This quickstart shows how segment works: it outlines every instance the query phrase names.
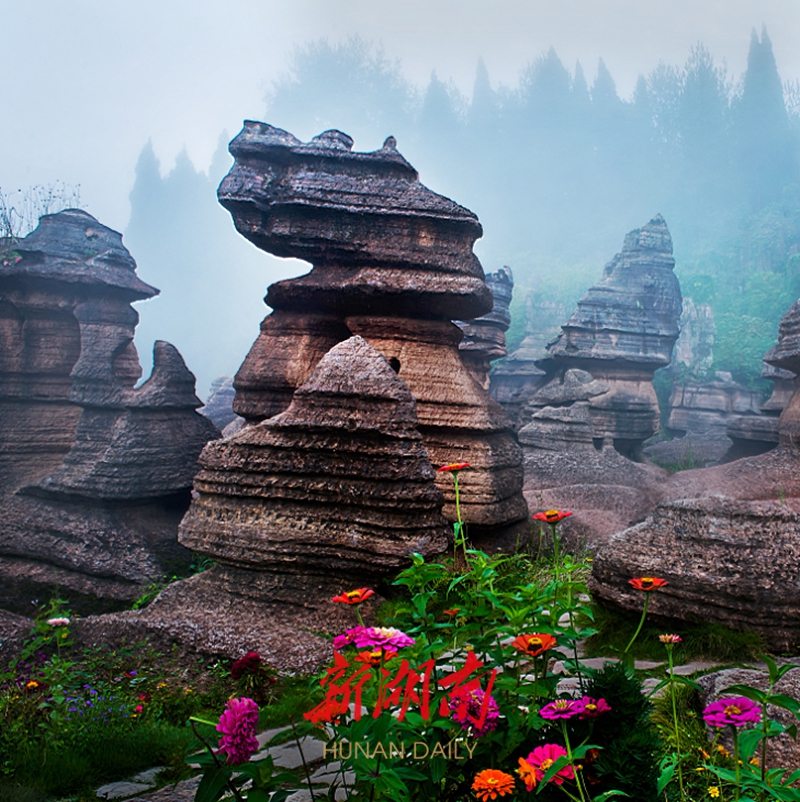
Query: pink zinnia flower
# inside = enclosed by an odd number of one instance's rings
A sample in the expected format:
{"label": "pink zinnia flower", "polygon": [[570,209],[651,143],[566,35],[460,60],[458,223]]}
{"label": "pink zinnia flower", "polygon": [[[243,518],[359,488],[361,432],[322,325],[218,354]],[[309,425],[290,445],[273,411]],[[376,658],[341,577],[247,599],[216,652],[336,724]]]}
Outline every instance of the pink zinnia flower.
{"label": "pink zinnia flower", "polygon": [[729,725],[736,727],[741,727],[751,723],[758,723],[761,719],[761,707],[751,700],[744,697],[735,697],[718,700],[712,703],[703,710],[703,717],[706,723],[715,727],[722,727]]}
{"label": "pink zinnia flower", "polygon": [[550,720],[568,719],[583,714],[584,710],[583,700],[563,699],[558,699],[540,708],[539,713],[543,719]]}
{"label": "pink zinnia flower", "polygon": [[347,646],[355,643],[356,638],[366,627],[358,626],[349,630],[344,633],[335,637],[333,641],[333,645],[334,649],[340,650]]}
{"label": "pink zinnia flower", "polygon": [[605,699],[601,698],[596,699],[585,695],[579,702],[583,707],[583,711],[579,714],[579,718],[583,719],[596,718],[605,713],[610,712],[612,708]]}
{"label": "pink zinnia flower", "polygon": [[247,762],[259,747],[256,737],[259,713],[257,704],[251,699],[243,697],[230,699],[227,703],[227,709],[222,714],[216,728],[223,735],[219,740],[219,752],[227,755],[227,764],[238,764]]}
{"label": "pink zinnia flower", "polygon": [[[534,771],[536,783],[540,782],[546,773],[558,759],[567,755],[566,749],[556,744],[545,744],[534,749],[524,761]],[[573,766],[565,765],[551,778],[551,782],[561,786],[566,779],[573,780],[575,776]]]}
{"label": "pink zinnia flower", "polygon": [[375,649],[380,648],[395,651],[401,648],[413,645],[416,641],[400,630],[392,627],[362,627],[354,636],[355,645],[360,649],[365,648]]}
{"label": "pink zinnia flower", "polygon": [[[497,722],[499,718],[499,707],[493,696],[489,695],[487,701],[485,692],[481,689],[469,690],[465,688],[450,699],[448,703],[451,711],[451,718],[462,725],[462,730],[472,730],[472,735],[477,738],[482,737],[497,728]],[[486,705],[485,714],[482,725],[478,726],[475,722],[480,720],[484,705]]]}

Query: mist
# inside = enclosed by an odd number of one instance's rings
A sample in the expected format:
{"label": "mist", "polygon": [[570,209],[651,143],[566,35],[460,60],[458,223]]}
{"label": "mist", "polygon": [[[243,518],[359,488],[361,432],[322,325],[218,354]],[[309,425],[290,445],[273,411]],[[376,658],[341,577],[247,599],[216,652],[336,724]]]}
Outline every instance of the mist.
{"label": "mist", "polygon": [[[290,11],[273,3],[236,2],[224,13],[211,7],[121,3],[116,17],[92,1],[57,10],[36,28],[30,12],[11,11],[18,37],[10,44],[10,59],[27,66],[16,79],[3,78],[14,113],[5,134],[0,189],[64,180],[81,186],[82,205],[104,223],[122,230],[144,280],[162,289],[159,297],[137,306],[141,317],[136,340],[146,373],[154,338],[173,341],[197,377],[201,398],[216,375],[236,373],[268,310],[262,301],[268,283],[307,271],[309,265],[268,257],[239,236],[214,193],[231,162],[225,147],[245,118],[263,119],[306,140],[330,127],[350,133],[358,150],[373,150],[392,134],[401,153],[418,169],[422,183],[477,212],[486,232],[475,248],[487,271],[509,264],[517,281],[510,344],[521,337],[527,295],[549,295],[570,306],[595,281],[628,232],[661,212],[671,229],[683,295],[713,306],[718,328],[716,366],[755,382],[763,353],[777,334],[777,319],[800,294],[796,254],[800,245],[798,153],[800,63],[793,47],[800,12],[781,3],[676,3],[668,11],[657,4],[567,2],[557,8],[537,1],[488,13],[489,5],[400,3],[390,16],[361,1],[344,11],[306,0]],[[18,49],[26,31],[39,37],[39,58]]]}

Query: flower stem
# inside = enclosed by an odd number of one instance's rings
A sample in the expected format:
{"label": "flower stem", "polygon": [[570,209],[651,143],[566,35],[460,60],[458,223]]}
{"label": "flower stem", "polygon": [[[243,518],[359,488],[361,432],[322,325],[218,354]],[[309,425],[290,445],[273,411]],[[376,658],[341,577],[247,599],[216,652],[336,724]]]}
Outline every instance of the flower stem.
{"label": "flower stem", "polygon": [[455,495],[455,501],[457,517],[457,533],[455,546],[457,550],[458,541],[460,540],[463,550],[465,561],[465,568],[469,571],[469,562],[466,545],[466,538],[464,532],[464,525],[462,519],[460,507],[460,497],[458,471],[453,472]]}
{"label": "flower stem", "polygon": [[677,767],[681,801],[686,799],[683,782],[682,765],[681,745],[677,712],[676,691],[674,680],[673,645],[668,643],[666,647],[668,655],[668,659],[670,686],[670,691],[672,699],[672,708],[676,742],[677,754]]}
{"label": "flower stem", "polygon": [[645,593],[642,615],[638,626],[630,641],[623,652],[626,655],[637,638],[644,624],[647,612],[649,600],[649,593]]}
{"label": "flower stem", "polygon": [[[211,745],[200,735],[195,726],[195,721],[201,720],[190,717],[190,725],[195,735],[201,742],[210,754],[216,765],[218,771],[223,772],[227,770],[220,762],[216,753]],[[233,783],[229,772],[226,778],[226,784],[232,793],[237,802],[245,802],[236,786]],[[207,724],[208,722],[200,721]]]}
{"label": "flower stem", "polygon": [[561,722],[563,735],[567,752],[569,763],[573,768],[576,783],[582,802],[587,802],[587,798],[582,785],[581,778],[578,772],[578,768],[575,766],[567,730],[566,721],[562,719]]}
{"label": "flower stem", "polygon": [[734,796],[735,802],[738,802],[740,797],[741,779],[741,770],[739,756],[738,731],[737,728],[732,726],[734,757],[736,782],[735,797]]}

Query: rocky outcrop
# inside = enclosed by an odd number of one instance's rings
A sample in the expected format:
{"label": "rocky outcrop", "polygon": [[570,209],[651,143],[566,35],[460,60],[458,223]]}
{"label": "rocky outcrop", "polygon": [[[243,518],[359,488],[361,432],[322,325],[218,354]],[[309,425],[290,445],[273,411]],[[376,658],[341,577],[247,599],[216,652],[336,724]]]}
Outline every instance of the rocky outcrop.
{"label": "rocky outcrop", "polygon": [[716,332],[712,308],[707,304],[697,304],[690,298],[683,298],[679,325],[680,333],[675,345],[672,363],[677,367],[681,366],[695,381],[706,377],[713,364],[713,350]]}
{"label": "rocky outcrop", "polygon": [[210,420],[221,432],[238,417],[233,410],[233,402],[235,394],[232,377],[226,376],[220,376],[212,382],[208,399],[199,412]]}
{"label": "rocky outcrop", "polygon": [[215,559],[232,571],[239,569],[259,572],[247,585],[269,587],[285,581],[294,589],[312,574],[337,586],[372,582],[405,564],[410,553],[435,554],[447,547],[448,528],[440,512],[442,496],[433,483],[434,473],[417,427],[416,405],[409,390],[378,351],[357,335],[331,349],[296,393],[287,411],[226,439],[208,444],[200,458],[202,469],[195,479],[195,498],[180,528],[180,543]]}
{"label": "rocky outcrop", "polygon": [[[400,155],[391,136],[380,150],[370,153],[353,152],[351,138],[339,131],[328,131],[305,144],[283,130],[262,123],[249,122],[229,146],[236,162],[218,190],[220,202],[231,212],[237,229],[257,246],[273,254],[305,259],[314,265],[308,274],[270,286],[265,301],[275,310],[263,321],[260,335],[235,378],[234,410],[251,425],[270,418],[288,408],[293,394],[332,346],[356,333],[362,336],[385,356],[416,399],[420,431],[432,462],[439,464],[468,460],[473,466],[463,498],[472,500],[464,510],[472,538],[513,539],[526,526],[527,510],[522,494],[522,458],[504,413],[472,375],[458,354],[462,333],[450,320],[469,321],[492,312],[492,296],[472,247],[483,232],[475,214],[422,186],[413,167]],[[436,479],[445,496],[445,515],[455,520],[454,490],[448,475]]]}
{"label": "rocky outcrop", "polygon": [[652,382],[655,369],[668,365],[678,332],[681,297],[675,273],[671,239],[663,219],[659,215],[645,226],[627,235],[622,251],[605,267],[603,279],[585,294],[557,338],[547,346],[547,355],[536,362],[546,373],[546,379],[531,396],[525,412],[529,422],[518,431],[525,454],[525,494],[530,506],[571,509],[575,514],[564,524],[565,532],[594,547],[614,532],[644,518],[660,497],[660,487],[668,476],[665,470],[638,462],[643,441],[658,430],[659,407]]}
{"label": "rocky outcrop", "polygon": [[168,632],[186,647],[208,654],[226,654],[256,648],[276,667],[311,671],[330,657],[330,643],[312,634],[303,634],[308,649],[295,648],[300,627],[336,632],[353,625],[352,612],[330,602],[332,596],[361,585],[373,585],[408,563],[411,553],[433,556],[446,548],[452,531],[441,513],[442,495],[434,483],[434,471],[418,430],[415,399],[384,357],[358,335],[330,349],[296,393],[287,411],[207,446],[200,457],[202,468],[195,481],[194,500],[180,527],[180,543],[214,559],[217,565],[202,574],[174,584],[142,613],[125,613],[93,623],[92,627],[161,638]]}
{"label": "rocky outcrop", "polygon": [[536,389],[541,385],[546,374],[535,363],[546,356],[546,345],[560,333],[560,327],[566,316],[566,309],[562,303],[547,299],[538,299],[531,293],[526,300],[525,325],[525,336],[517,348],[505,359],[496,365],[491,378],[491,394],[502,406],[513,422],[516,432],[530,420],[525,414],[527,405]]}
{"label": "rocky outcrop", "polygon": [[459,345],[459,349],[462,360],[479,385],[488,391],[490,387],[489,372],[492,366],[492,362],[507,356],[505,333],[508,329],[511,321],[509,308],[512,298],[514,282],[512,273],[509,267],[505,266],[500,269],[486,275],[486,282],[491,290],[494,304],[491,312],[472,321],[455,321],[465,334]]}
{"label": "rocky outcrop", "polygon": [[[626,455],[637,457],[643,442],[658,431],[659,406],[651,381],[655,370],[670,364],[673,347],[679,333],[678,322],[681,310],[680,288],[673,272],[672,241],[663,218],[659,215],[642,228],[628,233],[621,252],[605,266],[603,279],[586,293],[556,339],[547,346],[547,356],[536,363],[547,373],[547,383],[562,384],[566,372],[575,369],[584,371],[607,386],[606,391],[587,399],[590,435],[583,445],[599,440],[613,446]],[[533,397],[529,409],[533,417],[545,408]],[[524,443],[527,436],[524,427],[519,436]],[[556,426],[552,441],[558,439]]]}
{"label": "rocky outcrop", "polygon": [[800,543],[796,537],[800,515],[776,502],[743,502],[729,498],[705,497],[662,504],[642,523],[613,536],[595,559],[590,588],[604,600],[632,610],[641,609],[641,595],[628,586],[628,578],[639,576],[657,576],[668,580],[668,586],[659,590],[649,614],[687,620],[713,621],[736,629],[750,629],[762,633],[773,649],[784,651],[793,648],[800,638],[800,610],[796,566],[800,557]]}
{"label": "rocky outcrop", "polygon": [[139,388],[134,387],[142,372],[132,340],[138,318],[130,303],[155,295],[157,290],[137,279],[134,260],[122,244],[121,236],[79,209],[42,217],[38,228],[18,243],[0,267],[1,319],[4,336],[0,345],[0,444],[0,576],[2,580],[1,605],[19,606],[21,597],[55,585],[80,596],[121,600],[138,597],[142,586],[188,561],[189,553],[177,544],[177,526],[185,509],[200,449],[219,432],[194,410],[202,404],[194,395],[194,378],[173,346],[164,342],[155,343],[153,375]]}
{"label": "rocky outcrop", "polygon": [[[661,489],[662,502],[643,523],[618,533],[595,555],[591,586],[596,597],[630,609],[639,609],[640,602],[628,590],[627,579],[639,575],[660,575],[670,583],[659,596],[657,611],[678,618],[712,620],[740,629],[757,629],[775,649],[782,651],[795,646],[800,636],[800,611],[796,568],[800,544],[797,538],[800,509],[800,452],[797,441],[800,397],[796,391],[778,420],[779,446],[770,452],[714,467],[675,474]],[[800,305],[796,304],[782,320],[777,347],[767,355],[771,364],[788,370],[799,365],[794,315],[800,316]]]}

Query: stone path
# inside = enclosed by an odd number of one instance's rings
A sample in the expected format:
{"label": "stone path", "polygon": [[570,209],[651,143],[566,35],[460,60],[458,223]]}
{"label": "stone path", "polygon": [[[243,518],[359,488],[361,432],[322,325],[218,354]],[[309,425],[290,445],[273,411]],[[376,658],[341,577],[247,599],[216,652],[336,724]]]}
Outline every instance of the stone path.
{"label": "stone path", "polygon": [[[302,758],[297,744],[292,737],[281,738],[285,733],[288,737],[290,727],[267,730],[258,736],[260,750],[253,758],[259,760],[268,754],[272,755],[276,767],[292,770],[302,767],[304,758],[312,772],[311,781],[318,800],[334,782],[339,786],[336,791],[336,799],[346,799],[346,794],[341,782],[349,786],[354,780],[353,774],[347,771],[343,779],[339,769],[339,763],[334,761],[323,765],[324,747],[323,742],[309,736],[301,738]],[[96,791],[97,798],[107,800],[125,800],[129,802],[192,802],[199,781],[197,777],[153,791],[148,791],[157,785],[157,776],[162,767],[157,767],[140,773],[128,780],[105,785]],[[675,673],[682,676],[689,676],[698,672],[707,672],[716,667],[713,663],[693,662],[675,667]],[[576,694],[580,693],[578,677],[565,677],[558,683],[558,692]],[[312,796],[305,786],[287,798],[287,802],[311,802]],[[580,658],[582,664],[588,668],[598,669],[614,658]],[[642,671],[652,671],[662,667],[665,663],[635,661],[635,669]],[[653,677],[644,679],[643,687],[647,694],[659,683],[659,679]],[[564,662],[558,660],[553,667],[554,674],[567,674]],[[274,738],[282,742],[272,746],[267,746]]]}

